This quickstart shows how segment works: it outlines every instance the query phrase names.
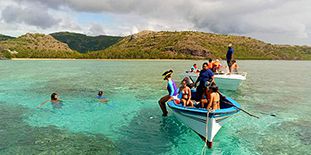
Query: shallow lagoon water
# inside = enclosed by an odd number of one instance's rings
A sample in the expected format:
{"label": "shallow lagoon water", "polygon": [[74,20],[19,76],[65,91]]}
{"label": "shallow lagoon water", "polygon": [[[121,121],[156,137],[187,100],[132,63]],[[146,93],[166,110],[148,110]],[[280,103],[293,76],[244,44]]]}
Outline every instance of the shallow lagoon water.
{"label": "shallow lagoon water", "polygon": [[[168,117],[163,118],[157,103],[158,99],[167,93],[165,89],[166,85],[161,76],[162,72],[168,69],[174,69],[174,81],[180,81],[178,74],[190,67],[193,63],[202,64],[203,61],[180,60],[176,61],[140,60],[107,61],[87,60],[52,61],[0,61],[0,137],[0,154],[76,153],[105,154],[200,154],[203,144],[200,138],[192,131],[181,123],[170,113]],[[260,119],[251,118],[244,113],[240,113],[229,119],[214,139],[213,149],[207,151],[208,154],[309,154],[311,139],[310,105],[311,101],[311,61],[239,61],[240,68],[249,73],[247,79],[237,92],[228,91],[224,93],[238,101],[244,109],[259,116]],[[64,101],[64,107],[59,110],[52,108],[51,104],[46,104],[40,109],[34,108],[39,104],[48,99],[52,92],[58,92]],[[99,89],[103,90],[110,101],[106,104],[99,103],[95,98]]]}

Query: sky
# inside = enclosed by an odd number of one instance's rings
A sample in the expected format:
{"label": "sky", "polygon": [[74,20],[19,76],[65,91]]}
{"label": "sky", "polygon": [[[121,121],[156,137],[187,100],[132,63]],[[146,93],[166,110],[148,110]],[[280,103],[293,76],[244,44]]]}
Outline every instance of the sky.
{"label": "sky", "polygon": [[305,45],[311,46],[311,0],[0,0],[0,34],[15,36],[19,36],[28,32],[35,33],[43,33],[47,34],[55,32],[66,31],[81,33],[94,36],[99,35],[113,35],[124,36],[136,33],[144,30],[163,31],[198,31],[223,34],[247,36],[271,43],[276,44]]}

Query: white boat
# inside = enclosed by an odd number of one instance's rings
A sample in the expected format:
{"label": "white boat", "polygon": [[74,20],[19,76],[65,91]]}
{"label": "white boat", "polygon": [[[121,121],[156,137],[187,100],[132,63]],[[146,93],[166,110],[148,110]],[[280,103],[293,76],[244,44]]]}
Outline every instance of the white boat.
{"label": "white boat", "polygon": [[185,107],[181,104],[177,104],[173,101],[168,102],[168,106],[172,109],[173,113],[177,118],[180,121],[197,133],[203,140],[207,140],[207,144],[210,149],[212,147],[212,143],[215,136],[220,129],[224,124],[226,119],[238,112],[240,108],[240,104],[228,97],[223,96],[220,105],[221,109],[216,110],[212,112],[208,112],[207,109],[203,108],[195,108]]}
{"label": "white boat", "polygon": [[[216,84],[219,88],[221,90],[237,90],[240,85],[241,85],[242,81],[246,80],[246,77],[247,73],[245,72],[241,72],[243,73],[236,73],[228,74],[224,73],[220,74],[221,73],[215,73],[214,78]],[[187,77],[186,76],[191,78],[194,83],[197,79],[199,75],[195,73],[191,72],[187,72],[181,75],[185,77]]]}

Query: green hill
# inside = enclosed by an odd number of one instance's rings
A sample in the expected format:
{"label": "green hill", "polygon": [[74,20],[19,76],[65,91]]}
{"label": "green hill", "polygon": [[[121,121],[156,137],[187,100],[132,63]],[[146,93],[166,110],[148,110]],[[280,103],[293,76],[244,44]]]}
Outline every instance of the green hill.
{"label": "green hill", "polygon": [[225,35],[209,33],[185,31],[181,32],[163,32],[144,31],[137,34],[126,37],[112,46],[104,50],[87,53],[90,58],[139,58],[204,58],[208,57],[213,58],[220,58],[224,59],[227,49],[227,44],[232,43],[235,50],[235,58],[240,59],[291,59],[297,60],[306,59],[311,60],[311,47],[305,46],[275,45],[263,42],[249,37],[239,36]]}
{"label": "green hill", "polygon": [[[139,33],[122,38],[122,37],[101,36],[91,37],[81,34],[65,32],[55,33],[51,35],[37,34],[26,34],[16,38],[0,41],[0,58],[20,57],[21,58],[93,58],[116,59],[190,59],[225,58],[228,43],[232,43],[235,50],[234,57],[237,59],[276,59],[299,60],[311,60],[311,47],[307,46],[274,45],[248,37],[240,36],[225,35],[209,33],[185,31],[181,32],[168,32],[164,31],[158,32],[148,31],[144,31]],[[73,49],[76,49],[82,52],[101,49],[100,50],[81,54]],[[68,44],[59,41],[54,38],[64,38]],[[70,48],[70,45],[75,47]]]}
{"label": "green hill", "polygon": [[0,41],[2,41],[10,39],[14,39],[14,37],[9,36],[0,34]]}
{"label": "green hill", "polygon": [[68,47],[68,45],[58,41],[51,36],[50,35],[38,34],[34,34],[28,33],[26,34],[14,39],[4,40],[6,41],[0,41],[0,49],[2,49],[2,51],[10,52],[12,57],[25,58],[76,58],[80,56],[80,53],[74,51]]}
{"label": "green hill", "polygon": [[72,49],[80,52],[81,53],[85,53],[89,51],[93,51],[102,50],[116,43],[122,39],[124,37],[114,36],[106,36],[104,35],[92,37],[93,36],[88,36],[83,34],[67,32],[60,32],[56,33],[49,34],[51,35],[56,39],[64,43],[68,44],[68,46]]}

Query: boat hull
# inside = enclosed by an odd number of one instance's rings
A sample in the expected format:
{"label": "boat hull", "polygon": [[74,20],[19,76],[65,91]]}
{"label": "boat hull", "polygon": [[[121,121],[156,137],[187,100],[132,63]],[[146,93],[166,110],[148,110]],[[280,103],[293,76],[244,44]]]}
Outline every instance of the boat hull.
{"label": "boat hull", "polygon": [[[246,73],[242,73],[240,74],[216,74],[214,75],[214,79],[216,84],[220,90],[232,90],[234,91],[238,89],[242,82],[242,81],[246,80]],[[198,76],[198,74],[192,73],[185,73],[181,75],[183,76],[181,77],[189,77],[195,82],[197,80]]]}
{"label": "boat hull", "polygon": [[235,106],[231,106],[231,107],[227,105],[227,108],[216,110],[212,112],[207,111],[206,109],[198,108],[191,108],[183,107],[182,105],[176,104],[172,101],[168,102],[168,106],[172,109],[173,113],[177,119],[190,128],[198,134],[204,139],[207,139],[207,142],[212,143],[215,136],[220,129],[224,124],[226,119],[228,118],[239,111],[239,109],[240,105],[236,102],[230,98],[226,98],[225,101]]}
{"label": "boat hull", "polygon": [[214,78],[216,84],[220,89],[225,90],[237,90],[240,85],[241,85],[242,81],[246,79],[245,76],[241,75],[237,75],[233,74],[234,75],[215,75]]}

